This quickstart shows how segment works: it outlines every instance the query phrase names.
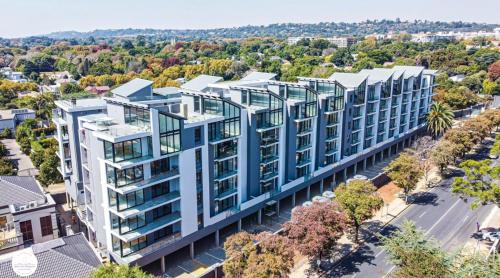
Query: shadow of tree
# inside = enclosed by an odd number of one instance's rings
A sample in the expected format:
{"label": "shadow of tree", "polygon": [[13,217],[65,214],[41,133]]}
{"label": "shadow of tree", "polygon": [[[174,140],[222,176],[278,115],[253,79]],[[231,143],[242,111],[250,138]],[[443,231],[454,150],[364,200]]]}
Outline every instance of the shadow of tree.
{"label": "shadow of tree", "polygon": [[414,193],[412,196],[413,200],[413,204],[418,205],[430,205],[437,206],[438,204],[437,200],[439,199],[437,194],[430,192],[417,192],[419,193]]}

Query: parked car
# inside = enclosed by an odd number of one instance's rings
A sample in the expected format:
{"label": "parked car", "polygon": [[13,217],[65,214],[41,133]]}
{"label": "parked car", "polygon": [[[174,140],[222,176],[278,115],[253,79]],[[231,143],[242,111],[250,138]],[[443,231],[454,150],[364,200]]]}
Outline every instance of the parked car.
{"label": "parked car", "polygon": [[491,232],[483,233],[482,235],[482,239],[485,240],[492,241],[492,242],[496,240],[496,239],[500,239],[500,231],[496,231],[498,232]]}

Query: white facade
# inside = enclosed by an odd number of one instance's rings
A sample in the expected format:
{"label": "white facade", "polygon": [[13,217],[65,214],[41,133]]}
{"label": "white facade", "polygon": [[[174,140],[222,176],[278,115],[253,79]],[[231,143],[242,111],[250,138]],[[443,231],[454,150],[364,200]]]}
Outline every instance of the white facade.
{"label": "white facade", "polygon": [[[299,78],[299,84],[269,80],[246,80],[205,84],[203,92],[182,88],[161,96],[154,94],[150,82],[137,80],[113,92],[115,97],[105,99],[106,105],[83,106],[73,105],[74,112],[88,107],[88,115],[75,116],[73,129],[67,132],[79,151],[77,156],[69,147],[71,165],[79,168],[82,186],[73,199],[83,199],[78,205],[92,241],[119,263],[149,263],[185,246],[187,237],[194,240],[209,231],[223,227],[249,211],[254,211],[262,206],[316,178],[329,174],[362,157],[400,139],[412,135],[425,126],[425,116],[431,103],[434,71],[425,70],[421,67],[396,67],[392,69],[375,69],[356,74],[334,74],[329,79]],[[59,140],[64,141],[63,129],[58,127]],[[59,109],[64,109],[67,104],[58,102]],[[82,158],[75,165],[75,156]],[[67,162],[63,155],[62,166]]]}

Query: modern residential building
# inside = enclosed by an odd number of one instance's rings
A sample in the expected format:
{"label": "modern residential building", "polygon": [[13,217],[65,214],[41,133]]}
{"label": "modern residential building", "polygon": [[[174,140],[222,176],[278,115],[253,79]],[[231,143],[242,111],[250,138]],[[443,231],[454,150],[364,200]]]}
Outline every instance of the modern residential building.
{"label": "modern residential building", "polygon": [[359,73],[335,73],[328,79],[300,77],[298,83],[276,81],[274,74],[255,72],[238,81],[223,81],[221,77],[201,76],[185,83],[179,88],[153,89],[151,81],[135,79],[113,90],[113,96],[97,100],[58,101],[54,120],[58,126],[62,171],[67,179],[68,199],[77,204],[83,224],[88,228],[87,236],[92,243],[118,263],[133,263],[143,266],[157,262],[164,269],[166,256],[186,247],[193,257],[197,243],[211,237],[219,244],[220,230],[232,225],[239,231],[245,219],[254,218],[260,223],[264,211],[279,213],[280,202],[295,204],[296,193],[306,191],[309,198],[311,188],[328,189],[410,144],[425,127],[425,117],[431,100],[435,72],[421,67],[395,67],[391,69],[366,70]]}
{"label": "modern residential building", "polygon": [[43,192],[42,188],[39,184],[33,177],[11,176],[0,176],[0,254],[23,248],[31,244],[44,242],[58,237],[55,203],[50,195]]}
{"label": "modern residential building", "polygon": [[18,125],[27,119],[35,119],[35,111],[34,111],[30,109],[25,108],[21,109],[0,110],[0,130],[5,130],[3,129],[8,128],[14,131],[17,126]]}
{"label": "modern residential building", "polygon": [[22,277],[20,274],[15,272],[12,263],[15,257],[21,253],[25,253],[32,254],[37,260],[37,266],[33,273],[28,277],[35,278],[58,277],[65,277],[84,278],[89,277],[93,271],[101,265],[101,261],[82,233],[68,236],[55,239],[42,243],[35,244],[22,250],[0,255],[0,269],[1,277],[6,278],[15,278]]}

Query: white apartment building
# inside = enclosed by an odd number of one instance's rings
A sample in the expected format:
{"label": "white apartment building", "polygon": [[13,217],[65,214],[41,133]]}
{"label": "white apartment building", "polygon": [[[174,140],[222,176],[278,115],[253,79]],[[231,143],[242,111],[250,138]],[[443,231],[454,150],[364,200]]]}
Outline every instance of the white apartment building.
{"label": "white apartment building", "polygon": [[300,77],[298,83],[276,81],[273,73],[253,73],[239,81],[223,81],[221,77],[201,76],[185,83],[179,88],[153,89],[151,81],[135,79],[113,90],[113,97],[91,100],[57,101],[54,121],[58,128],[57,138],[60,143],[61,171],[66,180],[68,201],[74,205],[93,245],[119,263],[131,263],[143,266],[158,262],[164,270],[166,256],[186,247],[193,257],[197,243],[211,237],[219,244],[220,230],[232,225],[240,231],[243,221],[251,217],[261,222],[263,211],[275,210],[278,214],[281,201],[295,205],[296,193],[306,191],[309,198],[311,188],[328,189],[410,144],[425,127],[426,115],[432,98],[435,72],[421,67],[400,67],[389,69],[363,70],[359,73],[336,73],[326,79]]}

